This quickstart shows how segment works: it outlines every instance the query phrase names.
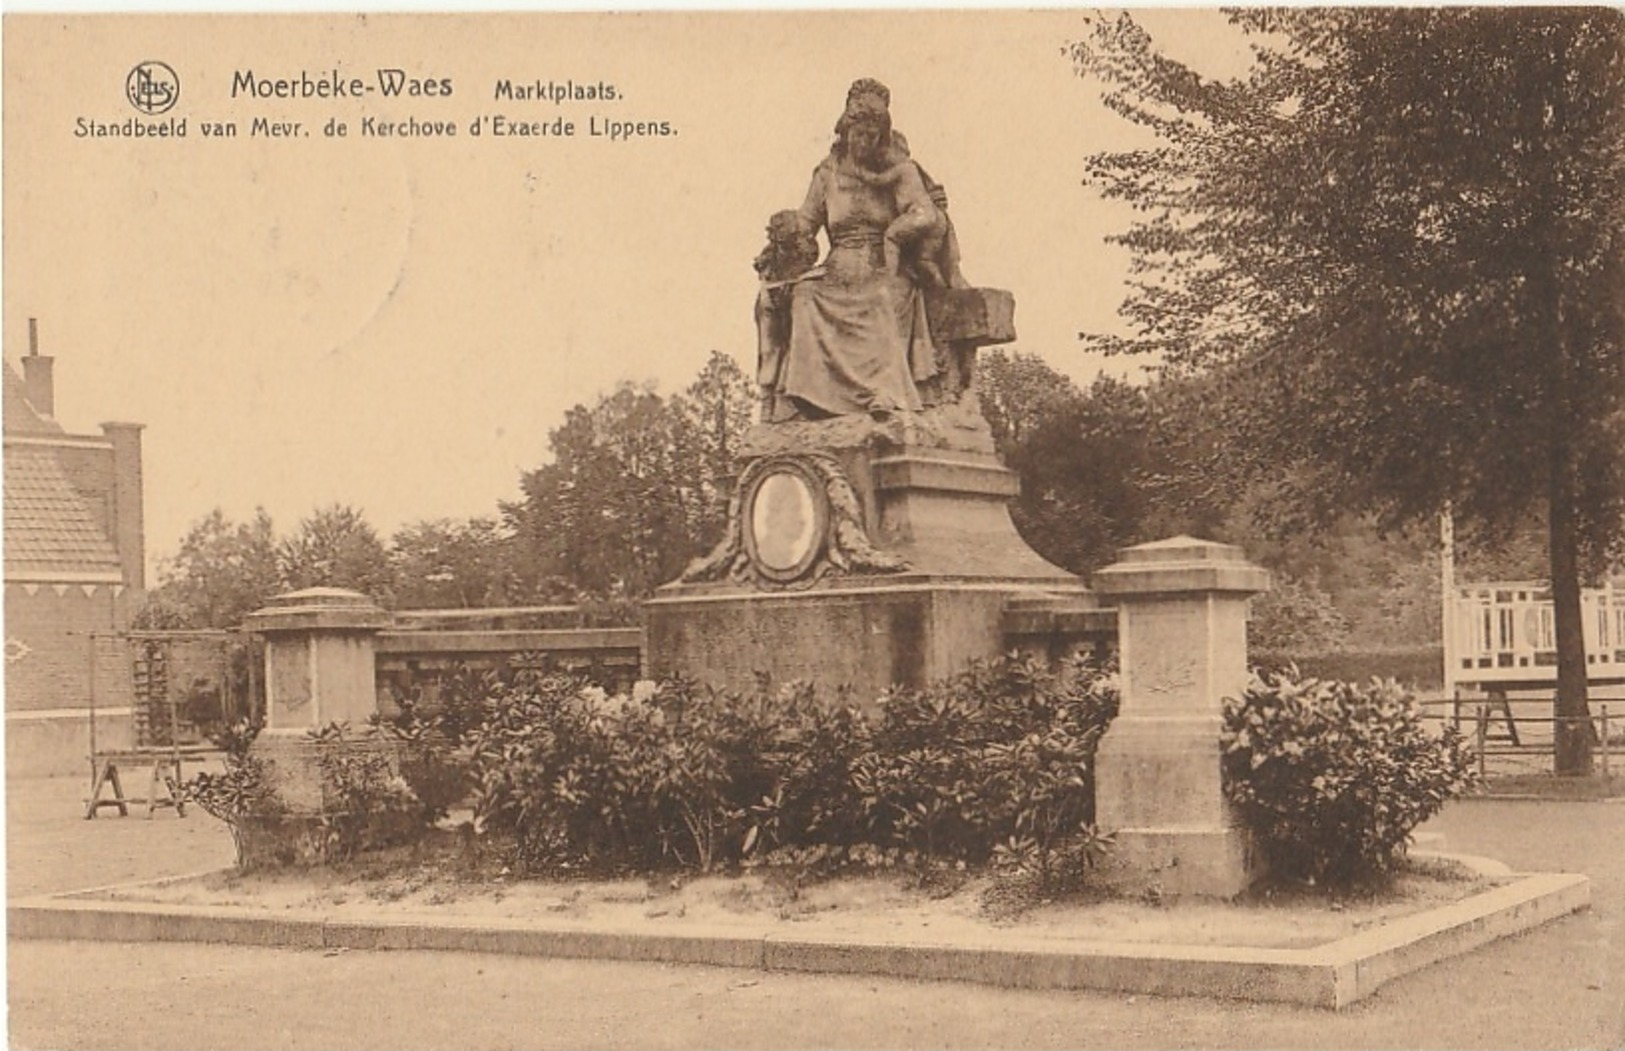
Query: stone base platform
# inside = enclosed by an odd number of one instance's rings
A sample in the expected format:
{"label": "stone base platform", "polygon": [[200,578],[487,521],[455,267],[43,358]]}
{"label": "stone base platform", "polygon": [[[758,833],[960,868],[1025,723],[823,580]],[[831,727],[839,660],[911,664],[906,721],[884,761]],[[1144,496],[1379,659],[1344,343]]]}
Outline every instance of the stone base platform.
{"label": "stone base platform", "polygon": [[806,591],[752,592],[698,588],[667,589],[645,604],[646,675],[657,679],[678,673],[726,690],[753,690],[761,673],[780,683],[801,679],[818,685],[827,697],[842,686],[851,688],[853,702],[870,707],[892,685],[917,687],[960,670],[972,659],[996,657],[1007,649],[1003,613],[1013,598],[1039,590],[1067,592],[1084,601],[1091,596],[1075,578],[956,580],[908,574],[900,577],[852,579]]}
{"label": "stone base platform", "polygon": [[606,926],[551,916],[488,920],[403,915],[394,904],[369,917],[310,910],[268,910],[253,907],[162,904],[140,901],[137,885],[101,893],[24,898],[8,905],[7,922],[11,938],[140,942],[210,942],[309,949],[483,952],[524,956],[698,964],[752,969],[971,982],[1010,988],[1107,990],[1135,994],[1212,997],[1339,1009],[1370,996],[1381,986],[1405,974],[1583,909],[1589,904],[1590,881],[1579,875],[1535,874],[1456,903],[1320,945],[1297,949],[1091,941],[998,931],[969,940],[939,934],[923,939],[876,929],[855,937],[791,930],[783,923],[675,927],[668,917],[631,926]]}

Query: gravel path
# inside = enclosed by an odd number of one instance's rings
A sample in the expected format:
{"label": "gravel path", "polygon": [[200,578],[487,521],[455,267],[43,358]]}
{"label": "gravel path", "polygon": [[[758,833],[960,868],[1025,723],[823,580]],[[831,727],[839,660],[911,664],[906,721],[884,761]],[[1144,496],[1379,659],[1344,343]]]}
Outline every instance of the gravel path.
{"label": "gravel path", "polygon": [[[1346,1048],[1486,1047],[1625,1048],[1625,804],[1468,801],[1454,805],[1429,828],[1445,834],[1449,849],[1495,856],[1521,869],[1582,871],[1594,879],[1592,910],[1418,973],[1341,1013],[1280,1006],[1098,994],[1018,992],[961,985],[652,965],[521,959],[454,953],[321,953],[236,947],[22,942],[9,945],[10,1033],[13,1047],[293,1048],[622,1047],[1283,1047]],[[8,871],[13,895],[96,885],[213,867],[230,862],[230,836],[206,815],[80,819],[77,780],[16,785],[8,798]]]}

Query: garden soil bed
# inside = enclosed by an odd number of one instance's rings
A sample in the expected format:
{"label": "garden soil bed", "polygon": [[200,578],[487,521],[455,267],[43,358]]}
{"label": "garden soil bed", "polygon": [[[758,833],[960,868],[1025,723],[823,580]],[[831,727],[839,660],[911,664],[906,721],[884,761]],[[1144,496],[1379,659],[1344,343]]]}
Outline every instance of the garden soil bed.
{"label": "garden soil bed", "polygon": [[1086,891],[1051,900],[1040,899],[1028,886],[988,874],[946,872],[924,879],[913,871],[862,872],[809,881],[789,869],[763,868],[727,875],[663,875],[645,878],[563,879],[518,878],[491,864],[472,865],[449,848],[393,852],[324,868],[295,868],[242,873],[231,871],[98,892],[104,900],[243,907],[289,916],[319,915],[338,922],[431,917],[441,921],[535,919],[674,934],[697,929],[754,931],[775,927],[827,936],[880,934],[928,939],[960,939],[1000,931],[1056,940],[1295,949],[1312,947],[1472,896],[1505,882],[1445,858],[1412,858],[1393,882],[1381,891],[1330,896],[1314,888],[1265,885],[1231,903],[1186,900],[1163,903]]}

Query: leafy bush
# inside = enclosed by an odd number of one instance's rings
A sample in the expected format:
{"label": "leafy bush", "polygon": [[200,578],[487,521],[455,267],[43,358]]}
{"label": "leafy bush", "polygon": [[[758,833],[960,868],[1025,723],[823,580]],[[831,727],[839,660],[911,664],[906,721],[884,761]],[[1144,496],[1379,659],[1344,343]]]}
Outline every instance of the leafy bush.
{"label": "leafy bush", "polygon": [[1253,667],[1279,673],[1295,667],[1302,676],[1324,679],[1364,682],[1372,678],[1393,679],[1409,687],[1421,690],[1438,689],[1442,684],[1442,648],[1438,643],[1400,648],[1364,648],[1342,647],[1336,650],[1312,653],[1301,650],[1275,651],[1252,645],[1249,628],[1249,662]]}
{"label": "leafy bush", "polygon": [[1087,867],[1108,841],[1093,831],[1093,750],[1117,706],[1116,681],[1083,660],[1054,669],[1033,660],[1006,657],[924,688],[889,692],[877,721],[839,696],[828,704],[800,683],[736,696],[680,680],[637,684],[628,695],[612,695],[580,678],[522,668],[443,682],[433,707],[405,699],[398,712],[359,732],[335,724],[311,736],[324,799],[318,835],[288,815],[245,743],[228,761],[228,773],[215,781],[201,774],[196,790],[235,830],[258,830],[275,860],[338,860],[365,850],[413,840],[465,797],[474,805],[474,830],[509,850],[520,869],[652,870],[671,867],[706,870],[747,860],[797,858],[809,866],[986,863],[997,851],[1045,875]]}
{"label": "leafy bush", "polygon": [[228,825],[232,832],[238,867],[250,867],[249,822],[255,819],[267,819],[279,817],[285,809],[275,793],[267,763],[250,751],[261,727],[258,723],[244,721],[220,728],[213,737],[214,743],[224,751],[225,771],[217,774],[201,770],[182,786],[183,798]]}
{"label": "leafy bush", "polygon": [[185,799],[228,825],[232,832],[239,869],[296,863],[319,864],[348,858],[359,852],[418,840],[432,825],[435,817],[391,766],[392,743],[374,730],[358,735],[342,724],[333,724],[310,735],[323,803],[317,813],[303,813],[288,805],[278,791],[272,763],[251,749],[261,727],[244,721],[222,729],[213,739],[225,754],[223,773],[198,772],[182,786]]}
{"label": "leafy bush", "polygon": [[1073,832],[1044,847],[1031,837],[1014,837],[994,847],[992,865],[1001,878],[984,890],[984,906],[996,913],[1015,914],[1030,906],[1087,886],[1089,877],[1115,846],[1114,834],[1101,831],[1094,824],[1085,823]]}
{"label": "leafy bush", "polygon": [[357,734],[343,723],[333,723],[309,734],[316,747],[316,764],[320,773],[323,805],[320,823],[326,832],[323,860],[347,859],[360,852],[412,842],[432,826],[435,819],[405,780],[392,769],[390,738],[370,728]]}
{"label": "leafy bush", "polygon": [[1228,701],[1224,711],[1223,764],[1226,792],[1260,840],[1276,873],[1286,877],[1343,886],[1388,874],[1402,854],[1414,828],[1474,782],[1473,760],[1460,733],[1447,726],[1439,736],[1426,729],[1416,700],[1392,681],[1374,680],[1364,686],[1301,677],[1294,668],[1280,674],[1258,674],[1240,701]]}
{"label": "leafy bush", "polygon": [[399,711],[389,717],[374,715],[373,723],[396,747],[400,775],[422,806],[426,820],[432,823],[446,817],[451,808],[465,801],[471,788],[467,756],[457,747],[467,728],[461,723],[463,708],[455,706],[441,706],[431,710],[421,706],[415,698],[402,698],[397,703]]}
{"label": "leafy bush", "polygon": [[511,837],[518,862],[525,867],[649,868],[674,866],[704,869],[770,853],[837,864],[913,857],[984,863],[999,843],[1028,841],[1045,855],[1089,825],[1093,808],[1091,768],[1094,747],[1116,707],[1115,683],[1085,663],[1052,670],[1032,661],[1013,658],[981,665],[927,689],[887,694],[878,726],[843,698],[827,706],[803,683],[738,696],[679,681],[639,685],[630,696],[612,696],[575,678],[540,675],[516,677],[487,700],[485,720],[465,738],[475,782],[475,814],[479,830]]}
{"label": "leafy bush", "polygon": [[513,836],[519,862],[530,868],[579,864],[649,868],[672,863],[708,869],[721,858],[731,838],[737,835],[746,809],[734,796],[739,766],[753,757],[743,739],[753,728],[717,694],[677,680],[617,697],[574,677],[557,675],[523,675],[489,701],[486,720],[466,738],[476,784],[474,799],[476,822],[480,830]]}
{"label": "leafy bush", "polygon": [[764,683],[756,696],[772,699],[776,716],[775,733],[767,738],[771,747],[764,755],[763,773],[767,774],[744,794],[749,810],[744,852],[813,850],[818,853],[804,856],[824,861],[838,860],[829,848],[841,850],[865,841],[868,823],[864,798],[854,775],[874,746],[872,725],[861,709],[843,700],[831,705],[820,701],[811,686],[797,682],[772,693]]}
{"label": "leafy bush", "polygon": [[997,845],[1028,840],[1045,853],[1092,822],[1094,809],[1092,767],[1096,744],[1118,709],[1116,682],[1083,659],[1055,669],[1032,658],[1010,657],[994,662],[973,664],[968,670],[919,691],[893,691],[882,699],[883,720],[874,737],[875,746],[853,773],[874,842],[909,847],[930,856],[979,863],[988,860]]}
{"label": "leafy bush", "polygon": [[1300,579],[1283,575],[1270,590],[1254,596],[1250,603],[1248,632],[1252,645],[1265,650],[1294,650],[1317,653],[1335,650],[1346,645],[1350,632],[1348,619],[1337,607],[1331,596],[1313,579]]}

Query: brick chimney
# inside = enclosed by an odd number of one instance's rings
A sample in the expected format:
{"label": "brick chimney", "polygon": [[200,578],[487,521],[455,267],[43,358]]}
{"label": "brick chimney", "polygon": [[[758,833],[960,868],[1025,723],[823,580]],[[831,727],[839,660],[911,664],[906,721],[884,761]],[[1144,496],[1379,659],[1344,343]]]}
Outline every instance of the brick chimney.
{"label": "brick chimney", "polygon": [[38,351],[38,327],[36,318],[29,318],[29,353],[23,360],[25,392],[29,402],[36,413],[47,418],[54,418],[54,358],[40,355]]}
{"label": "brick chimney", "polygon": [[114,477],[112,538],[120,558],[127,587],[144,590],[145,553],[144,546],[144,512],[142,462],[142,424],[122,422],[101,423],[103,434],[112,443]]}

